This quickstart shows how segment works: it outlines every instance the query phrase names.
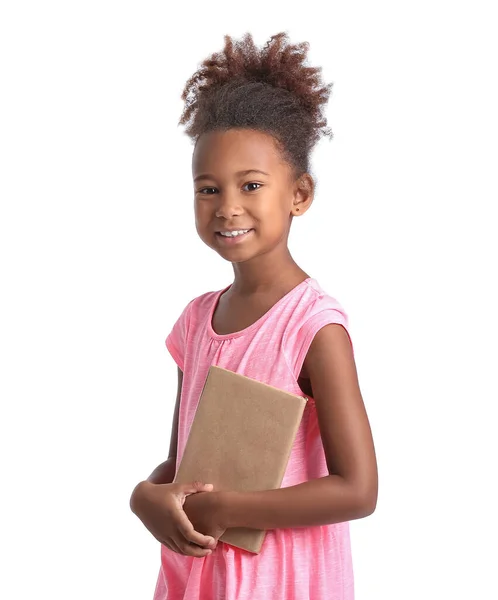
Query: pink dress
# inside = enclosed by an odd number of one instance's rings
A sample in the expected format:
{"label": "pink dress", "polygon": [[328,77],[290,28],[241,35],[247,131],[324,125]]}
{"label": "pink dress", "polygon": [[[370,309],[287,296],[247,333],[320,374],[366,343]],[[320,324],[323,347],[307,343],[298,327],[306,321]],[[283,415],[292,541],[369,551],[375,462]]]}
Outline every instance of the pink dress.
{"label": "pink dress", "polygon": [[[191,301],[186,307],[166,340],[166,346],[184,374],[179,420],[177,464],[181,459],[209,366],[216,365],[299,395],[304,395],[297,383],[305,357],[315,334],[326,324],[338,323],[348,331],[348,317],[339,303],[321,289],[314,279],[308,278],[289,292],[255,323],[241,331],[220,336],[212,329],[212,318],[219,298],[225,290],[205,294]],[[153,600],[354,600],[354,582],[348,522],[317,527],[269,530],[260,554],[256,555],[220,542],[212,554],[204,558],[194,558],[178,554],[161,545],[161,565]],[[314,402],[309,398],[281,487],[291,486],[328,474]]]}

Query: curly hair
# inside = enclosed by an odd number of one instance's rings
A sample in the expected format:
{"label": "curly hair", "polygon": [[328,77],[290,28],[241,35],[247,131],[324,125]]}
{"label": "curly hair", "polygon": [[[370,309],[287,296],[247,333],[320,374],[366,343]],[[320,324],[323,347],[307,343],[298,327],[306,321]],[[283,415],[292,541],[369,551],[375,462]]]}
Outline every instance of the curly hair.
{"label": "curly hair", "polygon": [[286,31],[272,36],[262,49],[256,48],[251,33],[246,33],[240,41],[234,41],[229,35],[224,36],[225,46],[222,52],[216,52],[204,61],[186,83],[181,97],[186,103],[178,125],[185,125],[185,133],[195,141],[204,133],[215,130],[226,130],[232,128],[245,128],[258,130],[271,134],[275,139],[286,160],[293,168],[296,176],[310,172],[310,153],[317,141],[323,136],[334,137],[328,126],[323,111],[331,92],[332,83],[325,85],[321,78],[321,67],[311,67],[306,62],[309,46],[308,41],[290,45]]}

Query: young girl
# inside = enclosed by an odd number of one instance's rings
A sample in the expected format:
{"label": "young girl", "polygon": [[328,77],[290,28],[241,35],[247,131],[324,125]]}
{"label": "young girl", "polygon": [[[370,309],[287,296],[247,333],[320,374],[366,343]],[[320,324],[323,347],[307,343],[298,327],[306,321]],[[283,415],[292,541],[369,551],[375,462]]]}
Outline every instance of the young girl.
{"label": "young girl", "polygon": [[[348,521],[371,515],[377,501],[377,466],[370,428],[359,387],[346,314],[341,305],[295,263],[286,245],[292,221],[306,212],[313,201],[314,181],[310,174],[309,155],[320,135],[331,135],[322,113],[332,87],[321,82],[319,69],[305,65],[308,43],[290,45],[286,33],[279,33],[259,51],[249,33],[239,43],[226,36],[224,51],[212,55],[187,82],[182,98],[187,102],[180,122],[196,143],[192,161],[197,232],[203,241],[234,266],[234,282],[225,289],[197,297],[187,305],[165,342],[178,367],[178,389],[169,458],[137,485],[129,502],[133,511],[161,544],[161,567],[153,600],[340,600],[352,600],[354,589]],[[194,482],[190,485],[172,484],[210,365],[217,365],[309,399],[280,489],[250,493],[218,492],[207,482]],[[268,530],[261,552],[258,556],[217,541],[226,528],[245,527]]]}

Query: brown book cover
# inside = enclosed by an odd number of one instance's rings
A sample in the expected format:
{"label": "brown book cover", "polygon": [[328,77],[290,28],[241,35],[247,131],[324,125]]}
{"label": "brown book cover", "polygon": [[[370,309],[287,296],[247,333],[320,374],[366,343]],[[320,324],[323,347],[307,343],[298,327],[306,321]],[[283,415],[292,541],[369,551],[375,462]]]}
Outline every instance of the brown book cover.
{"label": "brown book cover", "polygon": [[[280,488],[306,403],[306,399],[244,376],[215,366],[211,366],[200,398],[180,465],[174,481],[180,483],[188,483],[196,480],[214,484],[214,491],[261,491]],[[266,531],[240,528],[234,528],[226,531],[220,540],[253,553],[260,553]]]}

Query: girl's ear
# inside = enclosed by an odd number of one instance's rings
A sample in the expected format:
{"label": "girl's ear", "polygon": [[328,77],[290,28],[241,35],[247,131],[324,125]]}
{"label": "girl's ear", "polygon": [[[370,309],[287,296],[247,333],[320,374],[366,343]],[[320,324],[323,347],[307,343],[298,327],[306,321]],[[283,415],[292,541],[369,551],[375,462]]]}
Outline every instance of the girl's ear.
{"label": "girl's ear", "polygon": [[305,213],[312,203],[314,196],[314,187],[315,189],[314,181],[311,175],[307,173],[305,173],[298,178],[295,183],[293,198],[293,205],[291,211],[292,216],[299,216]]}

